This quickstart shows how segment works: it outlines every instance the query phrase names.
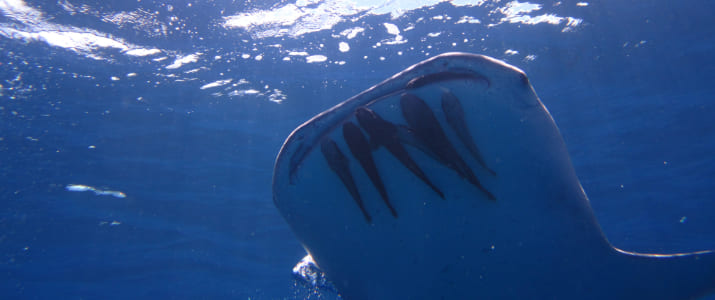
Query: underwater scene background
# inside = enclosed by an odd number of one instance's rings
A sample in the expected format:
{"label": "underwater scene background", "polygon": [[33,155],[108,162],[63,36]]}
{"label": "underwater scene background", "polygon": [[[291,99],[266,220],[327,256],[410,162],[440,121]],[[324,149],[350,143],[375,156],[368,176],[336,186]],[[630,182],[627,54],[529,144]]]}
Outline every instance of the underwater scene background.
{"label": "underwater scene background", "polygon": [[417,62],[440,53],[456,51],[486,54],[523,69],[562,132],[580,179],[608,240],[621,249],[643,252],[684,252],[715,248],[715,109],[713,75],[715,71],[715,1],[512,1],[490,0],[357,1],[341,0],[255,1],[40,1],[0,0],[0,271],[0,299],[115,299],[138,298],[181,299],[218,298],[253,299],[336,299],[335,291],[312,286],[290,272],[305,253],[272,203],[271,178],[274,159],[288,133],[309,118]]}

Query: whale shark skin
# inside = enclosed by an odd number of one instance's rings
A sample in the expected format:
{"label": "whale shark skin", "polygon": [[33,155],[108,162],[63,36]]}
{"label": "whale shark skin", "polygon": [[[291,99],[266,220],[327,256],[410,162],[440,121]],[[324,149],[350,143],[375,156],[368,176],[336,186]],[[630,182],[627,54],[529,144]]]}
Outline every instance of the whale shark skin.
{"label": "whale shark skin", "polygon": [[[690,299],[707,295],[715,290],[715,254],[711,251],[671,254],[644,254],[625,251],[612,246],[603,234],[573,168],[559,129],[522,71],[496,59],[468,53],[445,53],[420,62],[305,122],[290,134],[276,160],[273,178],[273,201],[303,246],[345,299]],[[374,128],[385,128],[386,135]],[[367,112],[377,115],[366,119]]]}

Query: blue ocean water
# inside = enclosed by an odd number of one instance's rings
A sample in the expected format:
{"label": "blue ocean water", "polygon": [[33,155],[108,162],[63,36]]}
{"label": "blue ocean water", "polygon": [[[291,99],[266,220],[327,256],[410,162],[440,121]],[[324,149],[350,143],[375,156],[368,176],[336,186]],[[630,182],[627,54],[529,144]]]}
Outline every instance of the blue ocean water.
{"label": "blue ocean water", "polygon": [[272,204],[270,187],[273,161],[287,135],[305,120],[425,58],[452,50],[479,53],[499,58],[524,70],[561,129],[577,172],[609,241],[623,249],[645,252],[683,252],[715,248],[715,109],[713,77],[715,70],[715,29],[713,1],[461,1],[365,1],[315,0],[246,2],[226,1],[38,1],[0,0],[0,230],[0,299],[115,299],[138,298],[336,299],[335,292],[312,288],[293,276],[290,269],[306,254]]}

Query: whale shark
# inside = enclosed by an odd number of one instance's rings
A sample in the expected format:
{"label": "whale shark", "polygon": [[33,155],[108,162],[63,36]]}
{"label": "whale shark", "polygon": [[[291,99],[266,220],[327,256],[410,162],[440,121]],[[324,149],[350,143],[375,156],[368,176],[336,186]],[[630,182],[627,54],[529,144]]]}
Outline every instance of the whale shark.
{"label": "whale shark", "polygon": [[344,299],[690,299],[708,295],[715,290],[715,253],[711,251],[666,254],[629,252],[613,246],[604,235],[573,168],[564,140],[551,116],[538,97],[524,71],[488,56],[465,53],[445,53],[418,63],[308,120],[292,132],[279,151],[274,168],[272,187],[274,204],[302,245]]}

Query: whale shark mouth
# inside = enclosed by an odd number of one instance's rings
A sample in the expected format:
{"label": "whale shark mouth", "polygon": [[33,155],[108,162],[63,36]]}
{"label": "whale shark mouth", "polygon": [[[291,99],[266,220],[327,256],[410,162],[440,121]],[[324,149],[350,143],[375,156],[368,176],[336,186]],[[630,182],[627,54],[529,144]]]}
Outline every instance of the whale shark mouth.
{"label": "whale shark mouth", "polygon": [[[290,134],[276,160],[273,179],[274,203],[308,253],[345,299],[464,299],[476,294],[486,298],[509,299],[539,298],[562,299],[599,299],[637,295],[652,299],[687,298],[715,287],[715,259],[710,251],[672,255],[632,253],[612,247],[604,236],[575,173],[559,130],[522,71],[493,58],[465,53],[446,53],[418,63],[307,121]],[[647,285],[663,278],[679,279],[687,275],[687,283],[665,287]],[[609,274],[603,280],[597,274]]]}

